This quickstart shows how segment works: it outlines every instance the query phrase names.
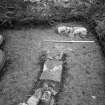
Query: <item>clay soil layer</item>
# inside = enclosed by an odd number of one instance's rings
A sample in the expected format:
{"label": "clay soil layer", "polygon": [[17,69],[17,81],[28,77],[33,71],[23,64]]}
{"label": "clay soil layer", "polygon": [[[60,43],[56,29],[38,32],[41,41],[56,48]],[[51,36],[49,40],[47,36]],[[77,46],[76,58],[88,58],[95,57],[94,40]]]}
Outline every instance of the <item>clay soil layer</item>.
{"label": "clay soil layer", "polygon": [[[7,63],[4,69],[6,71],[5,72],[0,81],[0,105],[17,105],[18,103],[26,101],[27,99],[31,94],[35,81],[37,81],[38,73],[40,70],[39,63],[39,59],[40,52],[44,49],[50,50],[54,48],[54,47],[58,49],[67,51],[67,72],[64,77],[64,81],[62,92],[58,95],[57,100],[57,104],[60,105],[105,105],[105,90],[104,85],[105,71],[105,60],[103,56],[102,55],[101,49],[98,43],[93,35],[89,32],[88,31],[88,35],[84,38],[81,38],[78,36],[75,37],[74,40],[93,40],[96,42],[94,43],[58,43],[44,42],[42,43],[43,40],[70,40],[70,37],[62,36],[59,35],[55,33],[55,29],[54,27],[50,28],[46,28],[43,26],[31,28],[25,28],[10,30],[11,29],[3,31],[3,35],[5,35],[6,41],[4,47],[5,52],[6,50],[7,59]],[[68,23],[69,26],[72,23]]]}

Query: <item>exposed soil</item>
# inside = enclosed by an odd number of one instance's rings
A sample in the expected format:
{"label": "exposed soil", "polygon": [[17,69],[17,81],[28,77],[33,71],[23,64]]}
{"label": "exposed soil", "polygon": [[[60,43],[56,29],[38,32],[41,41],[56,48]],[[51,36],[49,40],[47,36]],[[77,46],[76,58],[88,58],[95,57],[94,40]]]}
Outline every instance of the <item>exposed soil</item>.
{"label": "exposed soil", "polygon": [[[57,98],[58,98],[57,104],[64,105],[105,105],[105,96],[104,79],[105,73],[104,71],[105,67],[104,65],[105,61],[102,55],[100,47],[94,36],[89,32],[87,36],[85,38],[81,38],[78,36],[75,37],[74,40],[93,40],[97,42],[93,43],[54,43],[48,42],[40,43],[44,40],[70,40],[70,38],[65,36],[61,36],[55,33],[54,28],[54,27],[51,28],[39,27],[40,26],[33,28],[25,28],[10,30],[6,30],[2,33],[6,36],[6,41],[4,47],[5,52],[6,50],[7,58],[7,64],[5,68],[3,69],[7,72],[2,76],[0,83],[0,105],[16,105],[21,102],[25,101],[29,96],[31,94],[30,92],[34,86],[34,82],[37,81],[38,73],[40,71],[39,62],[39,56],[42,49],[49,49],[49,50],[55,47],[61,50],[65,50],[65,53],[66,51],[68,56],[67,59],[67,73],[66,73],[62,91],[61,92]],[[70,22],[69,25],[71,24]]]}

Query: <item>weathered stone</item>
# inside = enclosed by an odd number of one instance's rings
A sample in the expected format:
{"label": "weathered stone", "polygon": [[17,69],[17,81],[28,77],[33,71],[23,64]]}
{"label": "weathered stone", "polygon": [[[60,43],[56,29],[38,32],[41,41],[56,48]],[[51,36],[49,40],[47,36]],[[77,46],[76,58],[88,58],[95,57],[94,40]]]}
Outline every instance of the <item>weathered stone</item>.
{"label": "weathered stone", "polygon": [[4,39],[2,35],[0,35],[0,46],[2,44]]}
{"label": "weathered stone", "polygon": [[63,53],[63,51],[59,51],[62,49],[52,49],[49,51],[47,51],[47,58],[49,59],[53,59],[58,60],[58,61],[62,59]]}
{"label": "weathered stone", "polygon": [[41,100],[46,101],[44,102],[49,102],[51,97],[51,92],[49,91],[44,91],[43,96],[42,94]]}
{"label": "weathered stone", "polygon": [[21,103],[18,105],[28,105],[25,103]]}
{"label": "weathered stone", "polygon": [[54,59],[53,60],[49,60],[49,59],[45,62],[44,66],[43,71],[40,78],[41,80],[45,79],[43,80],[52,80],[60,82],[61,81],[62,69],[62,61],[58,61]]}
{"label": "weathered stone", "polygon": [[28,105],[37,105],[39,101],[39,98],[38,98],[33,95],[33,96],[30,97],[27,102]]}

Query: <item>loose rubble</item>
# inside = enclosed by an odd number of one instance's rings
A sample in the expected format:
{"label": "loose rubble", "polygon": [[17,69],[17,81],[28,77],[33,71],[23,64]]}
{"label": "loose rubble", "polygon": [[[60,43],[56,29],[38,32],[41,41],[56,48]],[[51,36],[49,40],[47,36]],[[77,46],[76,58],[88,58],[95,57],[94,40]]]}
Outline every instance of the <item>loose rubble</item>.
{"label": "loose rubble", "polygon": [[78,35],[81,37],[85,37],[87,34],[87,29],[84,27],[73,27],[63,26],[59,26],[57,29],[58,34],[61,34],[59,35],[63,34],[64,35],[72,38]]}

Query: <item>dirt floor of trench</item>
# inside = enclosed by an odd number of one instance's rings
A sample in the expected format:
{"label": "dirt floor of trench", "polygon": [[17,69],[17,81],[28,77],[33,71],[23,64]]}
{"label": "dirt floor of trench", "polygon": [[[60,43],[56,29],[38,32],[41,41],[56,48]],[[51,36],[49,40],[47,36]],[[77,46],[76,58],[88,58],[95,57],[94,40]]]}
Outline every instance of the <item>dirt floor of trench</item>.
{"label": "dirt floor of trench", "polygon": [[[102,55],[101,49],[97,42],[93,43],[60,43],[43,42],[43,40],[70,40],[70,38],[65,36],[61,36],[55,33],[55,29],[54,27],[50,28],[45,28],[44,26],[40,27],[38,27],[40,26],[32,28],[10,29],[3,31],[3,35],[4,35],[6,40],[5,42],[4,49],[6,53],[7,57],[7,63],[4,69],[6,71],[5,72],[0,81],[0,105],[18,105],[18,103],[23,102],[30,96],[30,92],[34,86],[34,82],[37,81],[38,73],[40,71],[39,62],[39,56],[42,49],[49,49],[49,50],[55,47],[59,49],[67,51],[68,56],[67,57],[67,72],[65,76],[65,83],[64,81],[62,92],[59,94],[57,104],[60,105],[105,105],[105,90],[104,86],[105,70],[105,60]],[[74,40],[92,40],[96,41],[95,37],[89,32],[87,36],[83,39],[78,36],[75,37]],[[71,23],[67,24],[71,26]]]}

